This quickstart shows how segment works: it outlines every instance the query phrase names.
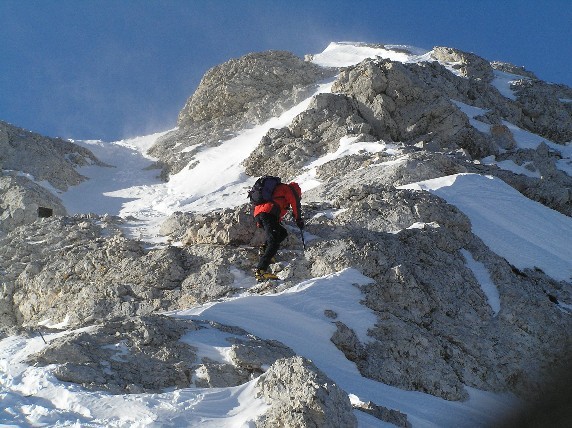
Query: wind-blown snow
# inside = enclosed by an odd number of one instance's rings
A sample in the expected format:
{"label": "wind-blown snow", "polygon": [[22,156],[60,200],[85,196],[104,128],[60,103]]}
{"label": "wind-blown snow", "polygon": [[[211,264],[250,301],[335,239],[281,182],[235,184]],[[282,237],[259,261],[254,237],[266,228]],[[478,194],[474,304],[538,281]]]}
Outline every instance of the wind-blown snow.
{"label": "wind-blown snow", "polygon": [[497,70],[494,70],[494,78],[491,84],[505,97],[512,100],[517,100],[513,90],[511,88],[511,84],[516,81],[522,79],[526,79],[525,77]]}
{"label": "wind-blown snow", "polygon": [[412,61],[426,52],[418,48],[407,46],[397,45],[375,46],[364,44],[357,44],[349,42],[336,42],[329,45],[323,52],[312,57],[312,62],[323,67],[345,67],[357,64],[367,58],[374,58],[378,57],[395,61],[406,62]]}

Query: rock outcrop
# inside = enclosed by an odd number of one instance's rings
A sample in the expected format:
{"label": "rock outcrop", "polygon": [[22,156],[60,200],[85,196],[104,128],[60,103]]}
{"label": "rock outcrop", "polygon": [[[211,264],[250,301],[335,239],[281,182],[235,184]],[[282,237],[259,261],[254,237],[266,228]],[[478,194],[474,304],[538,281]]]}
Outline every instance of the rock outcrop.
{"label": "rock outcrop", "polygon": [[4,232],[8,232],[19,226],[32,223],[39,219],[39,208],[45,208],[51,210],[50,215],[59,216],[63,216],[67,214],[66,210],[59,199],[47,190],[26,177],[13,174],[0,175],[0,231]]}
{"label": "rock outcrop", "polygon": [[261,418],[256,421],[256,426],[262,428],[266,427],[287,426],[326,428],[327,427],[357,427],[357,421],[347,394],[342,390],[310,361],[302,357],[295,357],[288,359],[279,360],[258,380],[259,395],[270,405],[270,409]]}
{"label": "rock outcrop", "polygon": [[30,358],[29,363],[42,366],[50,364],[58,365],[53,372],[58,379],[79,384],[88,389],[108,391],[113,394],[159,392],[169,387],[185,388],[191,384],[192,372],[190,368],[195,359],[195,352],[193,347],[180,341],[181,336],[188,331],[196,330],[200,328],[196,323],[156,315],[110,321],[83,331],[50,341],[47,347]]}
{"label": "rock outcrop", "polygon": [[231,60],[207,71],[194,94],[188,99],[178,118],[178,128],[162,138],[150,149],[149,153],[158,158],[163,169],[163,178],[168,179],[168,175],[176,173],[193,162],[193,157],[203,146],[215,146],[233,137],[240,130],[262,122],[281,113],[309,96],[314,89],[317,82],[335,74],[335,70],[329,70],[304,61],[289,52],[279,51],[270,51],[250,54],[240,58]]}
{"label": "rock outcrop", "polygon": [[0,120],[0,164],[3,170],[13,170],[30,174],[37,181],[46,181],[56,188],[64,191],[70,186],[78,184],[86,178],[77,172],[76,167],[90,165],[104,165],[88,150],[69,141],[57,138],[51,138],[16,127]]}

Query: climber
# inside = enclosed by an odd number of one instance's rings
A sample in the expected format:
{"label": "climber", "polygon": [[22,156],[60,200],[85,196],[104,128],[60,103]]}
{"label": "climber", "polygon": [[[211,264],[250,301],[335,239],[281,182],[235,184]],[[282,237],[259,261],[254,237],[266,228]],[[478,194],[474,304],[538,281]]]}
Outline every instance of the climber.
{"label": "climber", "polygon": [[255,277],[257,281],[274,280],[279,278],[275,275],[267,270],[277,252],[281,243],[287,236],[287,231],[281,224],[282,219],[291,207],[293,216],[297,226],[302,230],[304,227],[304,221],[302,217],[300,199],[301,201],[301,190],[299,185],[294,182],[287,184],[281,183],[279,178],[274,177],[270,177],[275,179],[274,187],[268,201],[260,203],[255,202],[254,211],[254,216],[257,226],[264,229],[266,236],[266,242],[262,248],[263,250],[258,264],[255,270]]}

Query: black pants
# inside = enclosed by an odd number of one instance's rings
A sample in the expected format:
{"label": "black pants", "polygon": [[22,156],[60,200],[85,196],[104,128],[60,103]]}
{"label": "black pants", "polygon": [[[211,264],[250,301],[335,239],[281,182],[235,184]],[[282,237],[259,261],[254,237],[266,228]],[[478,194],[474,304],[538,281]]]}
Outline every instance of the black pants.
{"label": "black pants", "polygon": [[270,264],[272,259],[276,254],[282,241],[287,237],[287,232],[285,228],[281,226],[276,216],[268,213],[261,213],[256,217],[256,221],[262,226],[266,234],[266,248],[265,252],[261,257],[256,269],[261,269],[266,270]]}

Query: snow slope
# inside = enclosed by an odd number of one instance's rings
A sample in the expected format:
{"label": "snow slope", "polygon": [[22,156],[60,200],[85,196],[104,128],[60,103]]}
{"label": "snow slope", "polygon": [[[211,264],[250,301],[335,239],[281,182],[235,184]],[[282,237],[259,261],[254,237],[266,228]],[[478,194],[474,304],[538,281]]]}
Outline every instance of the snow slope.
{"label": "snow slope", "polygon": [[[406,413],[414,427],[489,426],[518,401],[509,394],[495,394],[468,388],[470,399],[465,402],[452,402],[418,392],[405,391],[362,377],[355,366],[329,341],[335,327],[324,315],[324,309],[334,309],[341,320],[357,332],[362,341],[367,342],[367,329],[375,324],[375,317],[360,302],[362,296],[355,284],[367,285],[370,280],[351,268],[326,277],[308,280],[279,294],[258,296],[245,293],[234,298],[169,314],[174,317],[208,319],[241,327],[263,338],[280,340],[298,353],[307,357],[351,395],[353,401],[370,401]],[[256,415],[264,411],[265,405],[253,395],[254,381],[234,388],[206,389],[189,388],[157,394],[112,395],[84,391],[77,386],[58,381],[50,373],[50,368],[29,367],[25,362],[26,357],[45,346],[41,338],[10,337],[0,341],[0,426],[156,427],[161,426],[249,427]],[[151,242],[160,242],[156,228],[172,211],[196,211],[240,205],[246,201],[246,190],[253,180],[245,175],[240,163],[256,146],[268,129],[286,125],[310,103],[308,98],[282,115],[243,133],[218,147],[203,150],[197,157],[198,167],[176,174],[168,183],[159,182],[157,170],[146,170],[154,161],[143,154],[161,134],[111,143],[96,141],[77,142],[92,151],[112,168],[86,167],[79,171],[91,179],[59,195],[70,213],[90,212],[134,217],[127,232]],[[495,251],[520,269],[537,267],[555,278],[570,281],[572,274],[572,220],[526,198],[499,180],[477,175],[456,175],[409,185],[405,187],[437,194],[456,206],[471,218],[474,233]],[[326,65],[350,65],[370,56],[381,56],[402,61],[414,61],[426,52],[408,47],[409,53],[338,42],[313,58],[316,63]],[[222,332],[212,329],[189,333],[184,339],[198,347],[200,355],[224,362],[228,345]],[[487,280],[487,273],[466,253],[467,264],[476,274],[495,313],[501,308],[497,292]],[[338,152],[315,162],[299,178],[304,190],[319,184],[311,170],[322,162],[351,153],[350,141],[343,141]],[[540,144],[540,138],[508,124],[520,145]],[[391,426],[356,410],[361,428]],[[396,147],[364,142],[358,149],[395,151]],[[558,146],[569,165],[572,155],[566,147]],[[321,85],[317,92],[329,92],[332,82]],[[471,119],[479,113],[465,106],[465,110]],[[46,335],[47,341],[68,333]],[[220,171],[214,179],[212,170]]]}
{"label": "snow slope", "polygon": [[[332,322],[324,314],[324,309],[332,309],[338,313],[338,319],[354,329],[362,341],[367,341],[366,331],[375,321],[375,317],[359,303],[363,295],[354,284],[367,284],[370,280],[351,268],[337,274],[309,280],[279,294],[267,295],[248,295],[169,314],[176,317],[214,320],[225,324],[239,326],[262,338],[279,340],[299,354],[310,358],[314,363],[352,396],[353,401],[372,402],[405,412],[414,427],[459,427],[459,421],[466,421],[466,426],[488,426],[518,401],[509,394],[495,394],[468,388],[470,399],[465,402],[451,402],[427,394],[401,390],[360,376],[354,363],[348,361],[330,340],[335,328]],[[189,388],[157,394],[136,394],[115,396],[100,392],[87,392],[76,386],[57,381],[49,372],[50,367],[41,368],[29,367],[22,361],[31,353],[39,351],[44,345],[41,338],[27,339],[13,337],[0,341],[0,392],[3,408],[0,412],[0,424],[15,424],[20,426],[43,425],[75,426],[122,427],[195,426],[225,428],[248,427],[251,420],[265,409],[264,403],[253,396],[254,380],[238,387],[211,389]],[[200,354],[224,362],[226,348],[229,344],[220,330],[210,329],[189,332],[183,340],[198,346]],[[375,427],[392,426],[360,412],[355,411],[361,427]],[[47,342],[65,333],[45,335]]]}
{"label": "snow slope", "polygon": [[487,246],[519,269],[532,268],[539,268],[547,274],[557,280],[572,281],[572,219],[539,203],[527,198],[498,178],[473,174],[458,174],[404,186],[405,188],[430,191],[456,206],[470,218],[473,232],[482,239]]}

